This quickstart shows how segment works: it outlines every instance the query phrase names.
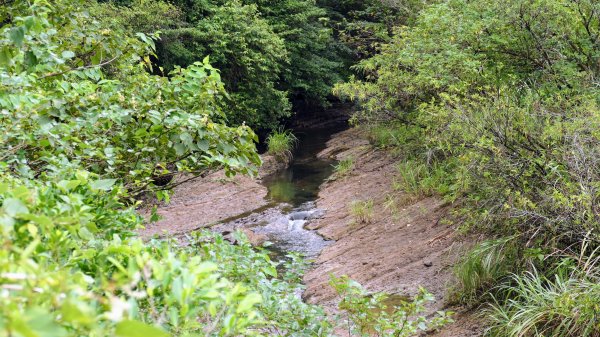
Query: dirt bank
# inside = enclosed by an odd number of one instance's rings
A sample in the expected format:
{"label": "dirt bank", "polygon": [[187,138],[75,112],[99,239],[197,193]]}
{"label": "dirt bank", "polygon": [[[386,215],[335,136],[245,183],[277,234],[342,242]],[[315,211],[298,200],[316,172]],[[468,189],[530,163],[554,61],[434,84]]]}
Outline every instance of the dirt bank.
{"label": "dirt bank", "polygon": [[[437,310],[446,308],[446,290],[452,279],[451,267],[461,249],[453,227],[441,220],[448,211],[448,206],[438,198],[430,197],[411,200],[408,196],[392,190],[392,183],[395,178],[397,159],[370,146],[365,136],[354,128],[335,135],[320,156],[333,157],[338,160],[354,158],[354,167],[348,176],[326,183],[321,189],[316,206],[327,210],[326,216],[308,225],[323,236],[336,242],[324,249],[313,268],[304,278],[308,288],[303,297],[310,302],[318,303],[332,309],[337,305],[335,293],[328,284],[330,274],[347,275],[358,281],[370,290],[411,295],[415,294],[419,286],[423,286],[436,296],[436,301],[430,309]],[[459,315],[456,323],[437,336],[453,337],[480,336],[476,322],[468,316]],[[368,223],[358,223],[350,213],[349,206],[354,200],[373,201],[373,219]],[[392,195],[397,199],[396,204],[386,203]]]}
{"label": "dirt bank", "polygon": [[[251,177],[239,175],[232,178],[226,178],[223,171],[217,171],[203,178],[182,184],[176,188],[169,204],[160,206],[158,210],[161,220],[157,222],[148,224],[145,229],[139,232],[142,237],[147,238],[154,236],[178,235],[190,232],[247,212],[266,206],[268,202],[265,198],[268,192],[266,187],[260,184],[260,180]],[[287,164],[275,159],[271,156],[262,156],[263,164],[259,172],[259,179],[283,167]]]}

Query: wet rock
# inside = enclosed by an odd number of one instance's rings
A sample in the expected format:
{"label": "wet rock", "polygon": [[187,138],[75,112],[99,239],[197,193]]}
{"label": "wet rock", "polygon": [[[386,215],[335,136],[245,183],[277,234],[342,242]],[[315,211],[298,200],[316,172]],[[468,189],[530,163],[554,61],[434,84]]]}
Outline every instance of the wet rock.
{"label": "wet rock", "polygon": [[310,211],[297,211],[299,212],[294,212],[289,214],[288,218],[293,221],[298,220],[307,220],[310,216],[313,213]]}
{"label": "wet rock", "polygon": [[[251,229],[243,228],[239,230],[247,237],[249,242],[252,246],[257,247],[262,246],[268,239],[267,235],[255,233]],[[225,240],[226,240],[235,245],[239,243],[232,232],[224,231],[223,233]]]}
{"label": "wet rock", "polygon": [[258,234],[248,229],[241,229],[241,232],[245,234],[247,237],[251,245],[256,247],[258,246],[262,246],[268,239],[267,235],[262,234]]}
{"label": "wet rock", "polygon": [[295,230],[300,230],[304,228],[304,224],[306,223],[306,220],[289,220],[288,223],[288,230],[292,231]]}
{"label": "wet rock", "polygon": [[292,221],[301,220],[306,220],[315,219],[323,216],[324,215],[324,211],[320,209],[313,209],[315,210],[299,211],[293,212],[288,215],[288,219]]}

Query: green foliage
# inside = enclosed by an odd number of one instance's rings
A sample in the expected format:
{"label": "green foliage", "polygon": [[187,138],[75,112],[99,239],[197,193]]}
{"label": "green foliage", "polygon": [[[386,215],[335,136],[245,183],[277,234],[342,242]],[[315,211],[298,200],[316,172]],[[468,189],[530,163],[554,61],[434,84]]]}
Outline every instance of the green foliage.
{"label": "green foliage", "polygon": [[513,275],[510,284],[502,288],[506,295],[500,302],[496,302],[487,312],[491,321],[487,334],[494,337],[504,336],[511,337],[522,336],[527,337],[560,336],[569,337],[582,336],[597,336],[600,332],[600,326],[597,319],[599,309],[598,300],[600,293],[600,287],[597,260],[593,253],[591,258],[586,258],[585,262],[579,259],[567,258],[562,260],[552,276],[545,276],[536,270],[520,275]]}
{"label": "green foliage", "polygon": [[318,4],[327,10],[330,20],[329,24],[335,31],[338,39],[348,50],[350,65],[358,60],[373,56],[381,44],[390,40],[392,31],[394,26],[411,22],[426,2],[418,0],[387,1],[375,0],[318,0]]}
{"label": "green foliage", "polygon": [[452,322],[451,312],[439,312],[432,318],[428,318],[422,314],[426,311],[425,304],[434,300],[433,296],[424,289],[420,288],[418,294],[413,298],[393,296],[383,293],[368,293],[361,285],[345,276],[338,278],[332,276],[330,283],[342,298],[338,308],[343,312],[337,319],[341,323],[347,326],[348,335],[366,337],[375,336],[388,337],[403,337],[414,336],[420,332],[436,330],[448,323]]}
{"label": "green foliage", "polygon": [[[377,137],[384,143],[393,143],[408,151],[407,159],[415,161],[402,168],[400,186],[417,192],[425,185],[429,191],[441,185],[441,192],[451,200],[459,201],[455,214],[468,228],[483,231],[492,237],[513,237],[510,246],[493,241],[478,247],[457,270],[467,301],[476,297],[510,272],[516,272],[528,265],[526,252],[554,252],[578,245],[585,240],[599,241],[600,213],[598,206],[600,175],[598,163],[600,144],[599,126],[600,106],[598,80],[600,73],[600,3],[596,1],[543,0],[535,1],[450,0],[426,5],[413,20],[395,28],[393,37],[381,47],[378,54],[359,63],[356,77],[336,87],[336,94],[358,102],[361,111],[353,119],[368,124],[403,124],[403,137]],[[591,329],[586,298],[578,296],[580,281],[571,283],[568,278],[553,279],[543,273],[555,266],[551,259],[542,264],[542,274],[520,275],[505,290],[519,299],[517,304],[505,301],[497,306],[497,321],[502,320],[497,336],[573,336],[583,334],[597,335],[597,327]]]}
{"label": "green foliage", "polygon": [[359,201],[361,200],[355,200],[350,203],[349,210],[350,208],[350,213],[354,218],[357,223],[367,223],[365,224],[371,223],[374,215],[373,204],[373,200]]}
{"label": "green foliage", "polygon": [[[284,267],[284,274],[279,276],[275,265],[264,252],[255,252],[247,241],[240,237],[240,245],[232,246],[218,236],[196,235],[190,238],[190,245],[184,247],[161,241],[144,242],[132,236],[131,229],[141,225],[141,220],[132,208],[127,208],[120,202],[122,189],[99,185],[95,175],[82,171],[72,172],[57,172],[56,179],[45,183],[33,182],[25,183],[4,176],[0,185],[2,236],[5,243],[9,243],[0,255],[0,276],[5,294],[0,300],[0,335],[46,333],[50,336],[108,335],[133,336],[141,330],[158,337],[168,334],[159,332],[165,330],[174,336],[194,332],[207,336],[261,335],[264,329],[295,332],[304,336],[325,336],[328,327],[320,310],[302,303],[295,295],[298,267],[292,270]],[[46,322],[42,325],[26,324],[30,321]]]}
{"label": "green foliage", "polygon": [[279,129],[270,134],[267,138],[268,153],[282,159],[290,161],[293,155],[292,152],[298,140],[293,134],[290,130]]}
{"label": "green foliage", "polygon": [[189,64],[198,59],[198,55],[210,55],[212,61],[220,70],[231,100],[227,103],[228,118],[235,124],[245,123],[257,129],[269,129],[278,125],[281,118],[290,116],[290,106],[285,92],[276,88],[275,84],[282,69],[282,65],[288,57],[283,40],[273,32],[267,21],[262,18],[256,6],[242,4],[236,1],[232,1],[224,5],[211,8],[210,15],[192,23],[194,29],[184,28],[165,31],[162,43],[163,49],[159,53],[159,58],[167,67],[182,64]]}
{"label": "green foliage", "polygon": [[132,32],[153,33],[160,29],[162,38],[157,42],[157,63],[168,71],[178,66],[186,66],[210,56],[213,65],[220,69],[226,89],[230,94],[224,109],[230,121],[236,125],[246,124],[263,133],[276,129],[281,121],[291,115],[291,102],[325,106],[333,84],[340,81],[341,63],[338,56],[338,49],[331,32],[324,24],[326,12],[314,4],[314,0],[263,1],[259,0],[213,0],[171,1],[167,4],[161,1],[133,0],[126,3],[127,7],[108,4],[97,7],[107,22],[113,22],[115,17],[119,18],[119,25]]}
{"label": "green foliage", "polygon": [[[485,225],[490,231],[536,233],[538,241],[560,246],[577,241],[598,225],[598,211],[594,205],[596,185],[600,178],[596,170],[582,170],[583,166],[594,168],[597,148],[598,90],[594,80],[600,72],[597,66],[600,50],[594,41],[600,31],[598,18],[593,14],[599,11],[597,2],[583,1],[546,0],[525,5],[521,1],[497,2],[484,0],[472,1],[455,0],[426,6],[411,26],[398,27],[392,40],[381,48],[381,53],[360,63],[359,67],[367,76],[365,81],[353,80],[336,88],[336,93],[360,102],[361,111],[356,118],[366,122],[402,123],[407,130],[403,139],[415,159],[430,166],[444,168],[446,177],[438,181],[457,181],[442,190],[454,199],[463,195],[470,210],[462,213],[471,224]],[[414,176],[428,176],[415,171]]]}
{"label": "green foliage", "polygon": [[225,125],[219,102],[226,95],[218,72],[206,61],[173,70],[169,79],[148,74],[155,38],[141,33],[135,38],[123,31],[106,28],[81,9],[88,4],[83,1],[60,0],[49,3],[41,0],[25,6],[23,1],[11,2],[11,19],[0,30],[0,166],[0,336],[117,336],[121,337],[200,336],[268,336],[277,333],[296,336],[328,336],[330,328],[321,309],[305,304],[297,297],[303,264],[296,260],[278,269],[265,252],[253,250],[243,237],[238,238],[239,246],[228,245],[220,236],[196,234],[188,238],[189,245],[183,246],[168,240],[141,241],[134,232],[144,224],[133,203],[132,193],[155,191],[161,196],[175,183],[169,179],[159,187],[159,180],[184,172],[196,174],[218,167],[224,167],[227,173],[253,173],[260,161],[253,144],[257,136],[246,126],[232,128]]}
{"label": "green foliage", "polygon": [[[13,25],[0,28],[0,48],[5,58],[0,61],[0,110],[0,126],[3,130],[0,141],[4,145],[0,158],[14,172],[24,177],[33,178],[50,169],[72,163],[83,169],[122,181],[129,190],[135,193],[154,188],[156,181],[179,172],[199,172],[222,165],[230,172],[252,173],[260,162],[254,147],[255,135],[248,127],[230,128],[221,123],[223,117],[217,103],[225,93],[218,73],[207,62],[195,64],[185,69],[178,68],[169,79],[150,75],[143,69],[149,64],[148,57],[154,44],[152,38],[141,34],[136,38],[120,35],[102,27],[85,13],[77,11],[77,3],[60,2],[52,8],[36,5]],[[70,13],[58,17],[57,12]]]}
{"label": "green foliage", "polygon": [[244,0],[245,3],[256,4],[261,14],[270,24],[274,32],[284,40],[289,59],[282,67],[283,70],[278,85],[281,89],[287,91],[292,102],[309,105],[326,106],[328,96],[330,96],[333,85],[341,80],[342,65],[338,43],[333,38],[331,30],[325,26],[327,19],[327,12],[315,4],[315,0],[284,0],[280,1],[260,0]]}

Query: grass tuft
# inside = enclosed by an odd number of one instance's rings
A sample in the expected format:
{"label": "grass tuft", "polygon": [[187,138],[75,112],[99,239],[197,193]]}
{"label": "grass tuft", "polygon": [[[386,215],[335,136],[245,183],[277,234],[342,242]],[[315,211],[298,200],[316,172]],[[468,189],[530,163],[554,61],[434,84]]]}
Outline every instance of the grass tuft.
{"label": "grass tuft", "polygon": [[398,177],[393,185],[395,190],[401,190],[411,195],[422,197],[432,196],[436,194],[445,195],[450,193],[450,187],[446,182],[449,176],[448,169],[446,166],[441,164],[429,166],[416,160],[409,160],[404,162],[399,163],[397,167]]}
{"label": "grass tuft", "polygon": [[281,129],[273,132],[267,139],[268,153],[278,158],[283,159],[290,160],[293,156],[292,152],[298,141],[298,139],[294,136],[290,130],[285,130]]}
{"label": "grass tuft", "polygon": [[372,222],[374,214],[373,205],[373,200],[362,201],[356,200],[351,202],[350,207],[350,213],[354,218],[357,223],[365,223],[367,224]]}
{"label": "grass tuft", "polygon": [[351,157],[342,160],[337,163],[338,164],[333,165],[334,169],[334,171],[331,177],[331,180],[339,179],[347,176],[351,173],[354,168],[354,159]]}
{"label": "grass tuft", "polygon": [[489,289],[498,284],[502,279],[506,277],[512,272],[516,270],[517,262],[516,246],[514,243],[514,237],[509,237],[501,239],[485,241],[479,244],[466,255],[460,263],[456,265],[454,271],[459,283],[458,295],[460,303],[473,304],[483,301],[483,295],[488,293]]}
{"label": "grass tuft", "polygon": [[495,337],[534,337],[551,336],[574,337],[588,337],[600,335],[600,325],[597,320],[600,312],[600,284],[597,275],[591,277],[578,271],[570,274],[559,273],[550,278],[540,275],[536,269],[521,275],[513,275],[508,285],[504,289],[507,297],[500,302],[496,301],[487,312],[492,324],[488,330],[488,336]]}

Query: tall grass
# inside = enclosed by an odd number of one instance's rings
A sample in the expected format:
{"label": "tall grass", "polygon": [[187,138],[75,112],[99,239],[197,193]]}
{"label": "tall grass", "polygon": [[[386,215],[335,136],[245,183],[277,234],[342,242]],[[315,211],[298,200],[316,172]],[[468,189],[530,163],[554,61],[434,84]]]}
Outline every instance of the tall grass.
{"label": "tall grass", "polygon": [[590,274],[576,268],[569,273],[557,273],[551,277],[542,276],[537,270],[520,275],[513,275],[510,282],[503,288],[505,297],[491,306],[487,313],[492,323],[487,333],[492,337],[585,337],[600,336],[600,284],[597,272]]}
{"label": "tall grass", "polygon": [[451,188],[446,182],[449,176],[447,165],[438,164],[434,165],[428,165],[416,160],[409,160],[399,163],[397,167],[398,178],[394,183],[394,189],[403,191],[412,195],[422,197],[438,194],[442,195],[449,194]]}
{"label": "tall grass", "polygon": [[504,278],[508,277],[510,273],[516,271],[518,264],[517,247],[514,241],[514,237],[484,241],[472,249],[455,267],[454,273],[457,278],[459,287],[458,292],[459,301],[468,304],[474,304],[483,300],[485,294],[489,294],[489,290],[500,282]]}
{"label": "tall grass", "polygon": [[279,129],[268,136],[267,141],[268,153],[278,158],[283,159],[290,160],[293,156],[292,152],[298,141],[298,139],[294,136],[290,130]]}

